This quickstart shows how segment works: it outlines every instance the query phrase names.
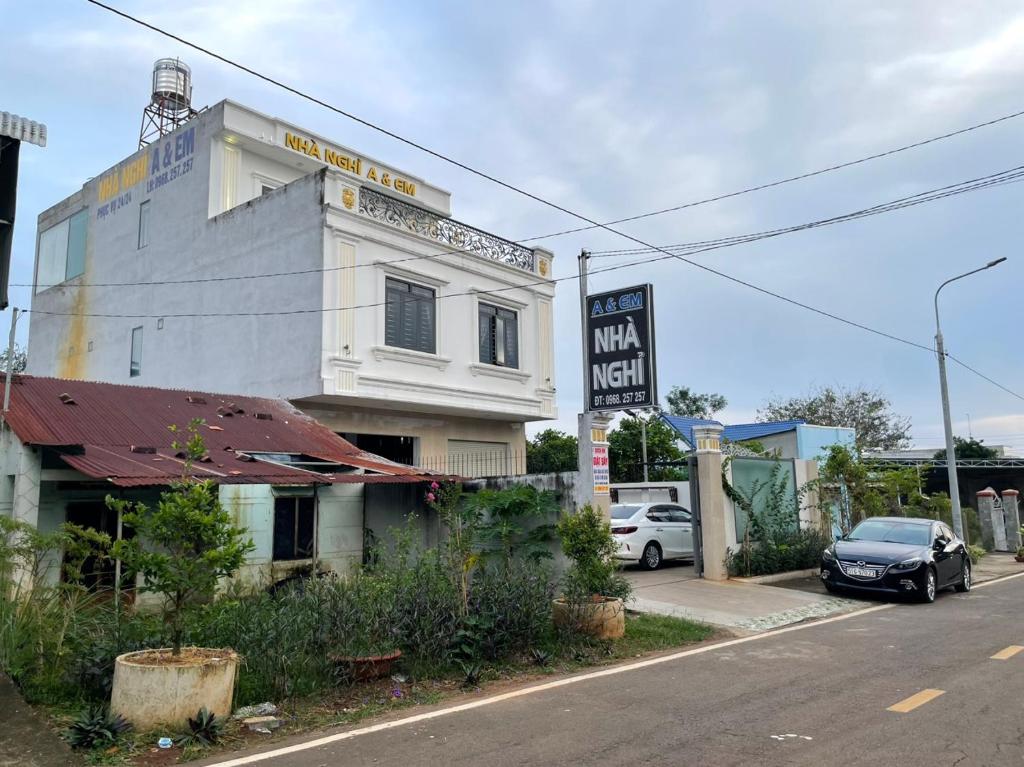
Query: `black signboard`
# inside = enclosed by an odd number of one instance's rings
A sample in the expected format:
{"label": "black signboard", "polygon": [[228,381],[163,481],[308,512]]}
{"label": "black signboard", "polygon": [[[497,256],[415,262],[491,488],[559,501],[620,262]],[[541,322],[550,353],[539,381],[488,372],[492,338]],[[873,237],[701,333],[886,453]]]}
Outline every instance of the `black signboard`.
{"label": "black signboard", "polygon": [[649,408],[657,405],[654,322],[653,317],[653,289],[650,283],[587,297],[587,411],[610,411]]}

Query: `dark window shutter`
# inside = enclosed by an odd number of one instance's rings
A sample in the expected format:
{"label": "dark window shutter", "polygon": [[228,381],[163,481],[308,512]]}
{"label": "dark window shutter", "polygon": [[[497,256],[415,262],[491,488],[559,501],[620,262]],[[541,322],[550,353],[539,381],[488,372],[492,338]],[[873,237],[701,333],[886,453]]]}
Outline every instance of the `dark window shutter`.
{"label": "dark window shutter", "polygon": [[389,346],[401,346],[400,339],[400,321],[403,293],[399,284],[392,280],[386,280],[385,332],[385,344]]}
{"label": "dark window shutter", "polygon": [[504,338],[500,341],[504,343],[505,351],[505,366],[513,368],[518,368],[518,326],[516,313],[508,310],[498,310],[504,321]]}
{"label": "dark window shutter", "polygon": [[488,305],[479,304],[479,358],[481,363],[493,364],[495,360],[495,341],[494,337],[495,321],[495,310]]}

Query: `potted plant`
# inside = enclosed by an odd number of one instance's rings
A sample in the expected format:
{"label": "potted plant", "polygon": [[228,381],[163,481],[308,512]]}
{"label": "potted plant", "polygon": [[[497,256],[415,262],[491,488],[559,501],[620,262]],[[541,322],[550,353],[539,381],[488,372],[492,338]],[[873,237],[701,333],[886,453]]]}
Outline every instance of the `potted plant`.
{"label": "potted plant", "polygon": [[558,627],[577,631],[598,638],[613,639],[623,637],[625,629],[625,615],[624,600],[630,595],[631,585],[617,572],[618,566],[614,559],[616,548],[608,521],[593,507],[586,505],[573,514],[564,516],[557,527],[562,550],[571,563],[563,578],[563,595],[553,602],[553,618]]}
{"label": "potted plant", "polygon": [[1015,561],[1024,563],[1024,546],[1020,546],[1017,550],[1015,554]]}
{"label": "potted plant", "polygon": [[339,579],[334,585],[330,608],[331,644],[329,659],[334,665],[339,678],[352,682],[366,681],[391,675],[394,664],[402,654],[395,641],[392,604],[389,597],[393,595],[386,581],[360,571],[343,580]]}
{"label": "potted plant", "polygon": [[230,715],[238,657],[231,649],[183,647],[185,611],[191,604],[213,598],[219,579],[233,576],[254,547],[251,541],[242,541],[245,530],[236,526],[230,513],[220,505],[217,486],[211,482],[194,480],[190,475],[191,464],[206,453],[199,429],[203,422],[194,420],[188,427],[189,439],[183,444],[171,443],[184,457],[182,477],[163,492],[157,505],[151,509],[143,504],[108,498],[106,503],[121,514],[124,524],[135,531],[133,539],[117,541],[112,553],[122,560],[126,573],[143,576],[137,591],[158,595],[172,647],[123,654],[116,659],[111,700],[111,713],[122,715],[141,730],[160,724],[181,724],[203,707],[216,715]]}

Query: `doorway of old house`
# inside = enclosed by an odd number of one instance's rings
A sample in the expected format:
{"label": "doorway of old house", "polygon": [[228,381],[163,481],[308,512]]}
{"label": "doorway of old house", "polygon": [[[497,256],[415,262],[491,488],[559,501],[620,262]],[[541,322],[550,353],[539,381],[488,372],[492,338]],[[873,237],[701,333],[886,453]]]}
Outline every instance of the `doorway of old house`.
{"label": "doorway of old house", "polygon": [[[66,505],[65,522],[84,528],[91,529],[108,534],[112,542],[118,538],[118,513],[109,508],[103,500],[73,502]],[[116,564],[113,559],[90,556],[83,562],[82,569],[83,585],[90,590],[102,590],[113,589],[115,585]],[[62,564],[68,564],[68,557],[65,552]],[[65,577],[63,566],[61,578]]]}

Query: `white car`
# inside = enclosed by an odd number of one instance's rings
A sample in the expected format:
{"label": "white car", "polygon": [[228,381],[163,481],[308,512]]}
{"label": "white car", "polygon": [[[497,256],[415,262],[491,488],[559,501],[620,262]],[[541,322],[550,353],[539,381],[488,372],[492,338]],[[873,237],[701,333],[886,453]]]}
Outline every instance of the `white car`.
{"label": "white car", "polygon": [[694,557],[692,518],[691,512],[679,505],[670,503],[624,503],[611,505],[611,531],[618,547],[616,558],[627,563],[638,563],[642,569],[655,570],[667,559],[688,559]]}

